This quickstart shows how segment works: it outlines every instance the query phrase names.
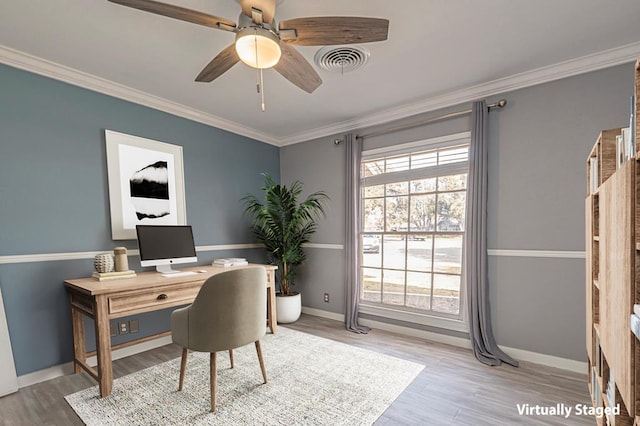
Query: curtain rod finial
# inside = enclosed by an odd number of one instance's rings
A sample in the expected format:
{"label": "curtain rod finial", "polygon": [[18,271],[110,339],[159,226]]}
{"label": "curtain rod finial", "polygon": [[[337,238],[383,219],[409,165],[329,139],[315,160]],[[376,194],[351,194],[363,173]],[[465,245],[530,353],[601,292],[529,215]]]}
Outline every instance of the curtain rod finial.
{"label": "curtain rod finial", "polygon": [[489,110],[497,108],[502,108],[507,105],[507,100],[503,98],[492,104],[488,105],[487,106]]}

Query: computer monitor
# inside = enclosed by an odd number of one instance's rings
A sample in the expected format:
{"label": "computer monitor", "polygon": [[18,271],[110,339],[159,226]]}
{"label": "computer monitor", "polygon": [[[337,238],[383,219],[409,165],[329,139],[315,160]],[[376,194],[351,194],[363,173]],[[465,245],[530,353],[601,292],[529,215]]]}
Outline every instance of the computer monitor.
{"label": "computer monitor", "polygon": [[185,225],[184,226],[178,225],[171,226],[167,225],[137,225],[136,228],[139,252],[142,267],[155,266],[157,271],[164,274],[176,273],[180,271],[172,269],[172,265],[177,264],[197,262],[197,259],[192,229],[191,226]]}

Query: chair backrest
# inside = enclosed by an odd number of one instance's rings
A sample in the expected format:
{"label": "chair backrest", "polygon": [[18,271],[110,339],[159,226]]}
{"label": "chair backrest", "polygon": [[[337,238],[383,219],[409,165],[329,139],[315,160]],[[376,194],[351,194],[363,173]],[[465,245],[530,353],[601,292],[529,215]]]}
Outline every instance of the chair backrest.
{"label": "chair backrest", "polygon": [[227,271],[211,276],[203,285],[194,301],[189,309],[189,348],[197,351],[210,352],[222,351],[242,346],[254,342],[264,335],[266,331],[266,301],[267,273],[264,267],[257,266]]}

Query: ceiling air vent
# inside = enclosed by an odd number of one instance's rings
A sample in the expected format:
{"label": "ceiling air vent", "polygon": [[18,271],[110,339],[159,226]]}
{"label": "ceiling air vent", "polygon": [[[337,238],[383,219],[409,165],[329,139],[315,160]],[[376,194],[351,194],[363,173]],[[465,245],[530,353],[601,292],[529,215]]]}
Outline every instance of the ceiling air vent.
{"label": "ceiling air vent", "polygon": [[368,62],[370,54],[369,50],[363,47],[357,46],[343,46],[339,47],[331,46],[322,48],[315,54],[314,59],[316,64],[321,68],[327,71],[344,74],[345,73],[357,70],[363,66]]}

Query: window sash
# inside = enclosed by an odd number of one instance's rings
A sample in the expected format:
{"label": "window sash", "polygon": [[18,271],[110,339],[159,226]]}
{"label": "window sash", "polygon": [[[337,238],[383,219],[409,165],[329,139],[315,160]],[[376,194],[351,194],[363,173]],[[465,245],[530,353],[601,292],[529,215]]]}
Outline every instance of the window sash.
{"label": "window sash", "polygon": [[470,143],[470,131],[460,133],[434,138],[380,148],[375,149],[363,150],[361,157],[361,162],[365,162],[404,154],[415,153],[421,151],[432,150]]}

